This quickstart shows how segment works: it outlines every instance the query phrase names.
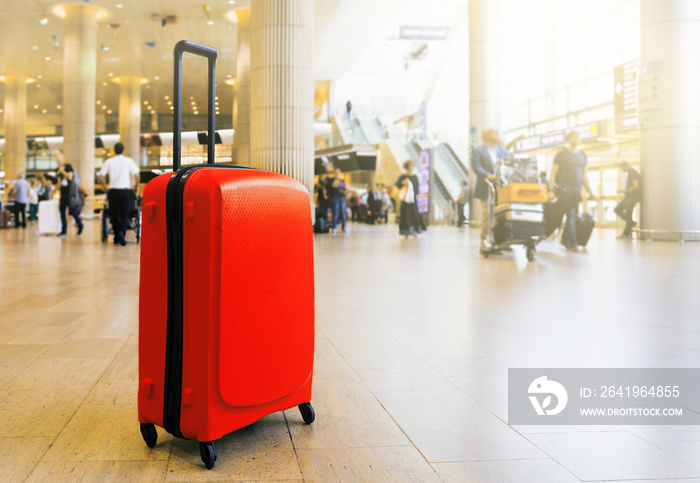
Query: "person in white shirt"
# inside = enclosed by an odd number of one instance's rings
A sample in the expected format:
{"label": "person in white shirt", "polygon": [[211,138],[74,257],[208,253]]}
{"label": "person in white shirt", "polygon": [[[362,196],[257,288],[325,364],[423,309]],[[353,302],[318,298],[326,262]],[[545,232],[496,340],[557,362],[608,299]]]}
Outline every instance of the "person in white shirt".
{"label": "person in white shirt", "polygon": [[105,177],[109,175],[109,188],[107,195],[109,206],[109,214],[114,233],[114,244],[126,245],[125,236],[129,221],[129,215],[134,203],[134,190],[138,189],[140,178],[140,171],[136,162],[132,159],[122,155],[125,146],[121,143],[114,145],[115,156],[106,160],[99,174],[101,184],[105,187]]}
{"label": "person in white shirt", "polygon": [[26,228],[26,209],[29,201],[28,197],[28,193],[30,190],[30,184],[26,181],[24,173],[19,173],[17,180],[13,183],[14,199],[14,204],[15,228]]}

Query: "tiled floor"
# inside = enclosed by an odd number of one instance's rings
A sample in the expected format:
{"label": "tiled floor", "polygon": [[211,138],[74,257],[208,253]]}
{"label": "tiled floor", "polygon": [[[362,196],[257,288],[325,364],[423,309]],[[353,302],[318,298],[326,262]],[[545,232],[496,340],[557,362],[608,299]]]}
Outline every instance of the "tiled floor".
{"label": "tiled floor", "polygon": [[596,233],[586,253],[566,254],[553,242],[542,243],[536,262],[528,264],[520,250],[484,261],[477,255],[478,235],[475,231],[436,227],[419,240],[400,240],[395,226],[354,226],[350,235],[316,236],[317,326],[314,402],[318,420],[311,426],[303,425],[297,410],[274,414],[217,442],[219,458],[213,471],[203,469],[195,443],[173,439],[160,430],[158,446],[151,450],[142,441],[136,421],[138,269],[138,246],[117,247],[97,242],[97,222],[90,222],[83,237],[38,237],[35,228],[0,232],[0,481],[222,481],[231,480],[532,482],[623,481],[700,481],[700,427],[583,426],[565,427],[507,426],[507,367],[700,367],[700,244],[617,242],[613,232]]}

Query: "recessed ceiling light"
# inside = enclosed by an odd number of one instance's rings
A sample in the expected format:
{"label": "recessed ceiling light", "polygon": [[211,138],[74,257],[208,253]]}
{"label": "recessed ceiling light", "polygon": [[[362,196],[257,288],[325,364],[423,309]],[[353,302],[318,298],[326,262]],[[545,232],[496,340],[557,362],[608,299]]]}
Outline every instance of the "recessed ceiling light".
{"label": "recessed ceiling light", "polygon": [[232,5],[236,3],[235,0],[229,0],[228,3]]}
{"label": "recessed ceiling light", "polygon": [[45,110],[44,108],[42,111],[43,114],[46,114],[47,112],[46,108]]}
{"label": "recessed ceiling light", "polygon": [[55,106],[58,108],[56,109],[60,109],[58,110],[62,109],[62,106],[60,105]]}
{"label": "recessed ceiling light", "polygon": [[113,77],[114,74],[112,73],[108,73],[109,78],[110,77]]}
{"label": "recessed ceiling light", "polygon": [[146,100],[144,102],[145,105],[148,105],[149,102]]}
{"label": "recessed ceiling light", "polygon": [[39,88],[41,87],[41,84],[36,84],[36,87]]}
{"label": "recessed ceiling light", "polygon": [[150,89],[151,86],[150,85],[146,85],[146,88]]}
{"label": "recessed ceiling light", "polygon": [[214,21],[212,20],[210,20],[206,23],[211,26],[212,25],[214,25]]}
{"label": "recessed ceiling light", "polygon": [[98,105],[102,104],[101,103],[101,100],[97,100],[96,103]]}
{"label": "recessed ceiling light", "polygon": [[36,46],[32,46],[32,50],[38,50],[38,46],[34,45]]}
{"label": "recessed ceiling light", "polygon": [[123,8],[123,5],[121,4],[116,4],[116,8]]}
{"label": "recessed ceiling light", "polygon": [[51,59],[51,57],[47,57],[49,56],[45,57],[45,61],[50,61]]}
{"label": "recessed ceiling light", "polygon": [[171,98],[167,95],[165,95],[164,98],[165,99],[167,100]]}
{"label": "recessed ceiling light", "polygon": [[102,105],[102,108],[103,110],[107,108],[107,106],[106,105]]}
{"label": "recessed ceiling light", "polygon": [[108,111],[107,109],[107,114],[112,114],[113,111],[110,109]]}
{"label": "recessed ceiling light", "polygon": [[173,103],[170,101],[168,101],[167,104],[170,105]]}
{"label": "recessed ceiling light", "polygon": [[154,80],[158,80],[161,78],[159,76],[155,76],[154,79]]}
{"label": "recessed ceiling light", "polygon": [[190,101],[191,100],[195,98],[192,96],[189,97]]}
{"label": "recessed ceiling light", "polygon": [[42,75],[38,75],[37,77],[38,79],[42,79],[44,77]]}
{"label": "recessed ceiling light", "polygon": [[38,109],[40,107],[38,105],[34,105],[34,109]]}

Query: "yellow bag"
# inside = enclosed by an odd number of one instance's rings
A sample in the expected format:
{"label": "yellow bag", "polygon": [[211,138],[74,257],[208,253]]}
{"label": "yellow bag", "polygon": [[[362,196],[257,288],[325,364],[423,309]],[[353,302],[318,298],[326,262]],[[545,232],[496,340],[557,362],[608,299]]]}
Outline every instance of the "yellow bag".
{"label": "yellow bag", "polygon": [[546,184],[528,183],[510,183],[498,189],[497,198],[498,204],[509,203],[544,203],[548,202],[548,192]]}

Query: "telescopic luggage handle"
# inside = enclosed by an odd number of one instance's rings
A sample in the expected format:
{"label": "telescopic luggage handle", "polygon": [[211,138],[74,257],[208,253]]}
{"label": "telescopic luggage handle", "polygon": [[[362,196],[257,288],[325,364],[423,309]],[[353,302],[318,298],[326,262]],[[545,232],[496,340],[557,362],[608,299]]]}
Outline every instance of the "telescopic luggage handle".
{"label": "telescopic luggage handle", "polygon": [[219,53],[216,49],[189,41],[183,40],[177,43],[174,49],[175,64],[174,69],[174,93],[173,100],[174,106],[173,129],[173,171],[179,170],[181,163],[182,97],[182,61],[183,53],[186,52],[207,58],[208,62],[208,132],[207,155],[207,164],[214,164],[215,156],[214,150],[215,136],[215,80],[216,60]]}

